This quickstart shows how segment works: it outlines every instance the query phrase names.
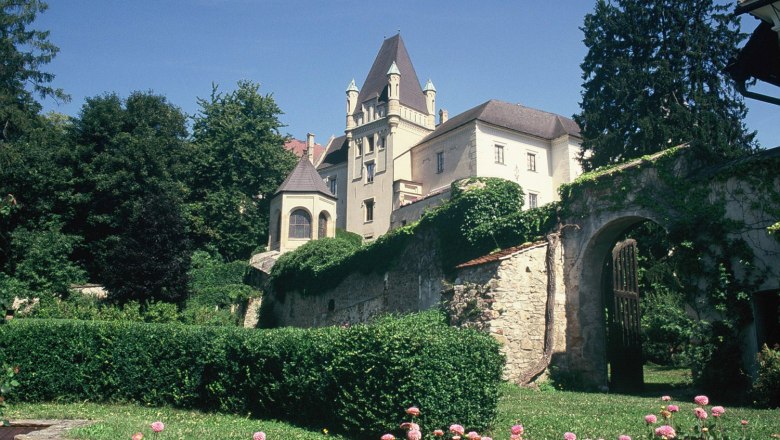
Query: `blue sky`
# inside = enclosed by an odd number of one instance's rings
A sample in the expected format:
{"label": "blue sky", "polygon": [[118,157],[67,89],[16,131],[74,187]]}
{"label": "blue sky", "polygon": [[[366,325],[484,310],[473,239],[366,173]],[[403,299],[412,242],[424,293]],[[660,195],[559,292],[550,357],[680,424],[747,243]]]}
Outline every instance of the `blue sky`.
{"label": "blue sky", "polygon": [[[241,78],[261,83],[261,92],[272,94],[283,111],[284,132],[302,140],[311,130],[322,144],[331,136],[343,134],[345,119],[345,89],[353,77],[360,87],[384,38],[401,32],[421,83],[430,78],[437,89],[437,107],[448,109],[450,117],[490,99],[499,99],[569,116],[578,112],[582,80],[579,66],[586,52],[579,28],[585,15],[593,9],[594,1],[430,1],[358,2],[342,0],[186,0],[50,0],[49,9],[34,22],[37,28],[51,31],[50,39],[62,50],[46,70],[56,75],[55,83],[74,98],[68,105],[45,100],[45,109],[77,116],[85,98],[113,91],[124,97],[134,90],[151,90],[164,96],[191,115],[198,111],[196,97],[209,97],[212,82],[229,91]],[[747,99],[750,112],[746,122],[764,147],[780,146],[780,107]],[[745,29],[751,32],[757,23],[752,17],[743,17]]]}

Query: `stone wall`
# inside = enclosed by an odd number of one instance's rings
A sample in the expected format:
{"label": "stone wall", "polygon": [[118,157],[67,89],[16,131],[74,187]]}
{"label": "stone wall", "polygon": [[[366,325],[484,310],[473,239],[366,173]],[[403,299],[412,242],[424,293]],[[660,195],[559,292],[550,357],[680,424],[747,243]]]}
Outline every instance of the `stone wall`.
{"label": "stone wall", "polygon": [[[274,326],[312,327],[334,325],[345,325],[364,322],[379,314],[391,312],[404,313],[441,307],[450,315],[452,325],[477,329],[492,334],[502,345],[502,350],[507,359],[505,379],[519,383],[525,383],[534,377],[528,377],[528,372],[538,365],[544,354],[549,273],[546,264],[548,246],[545,242],[514,248],[461,265],[453,282],[448,283],[440,266],[436,238],[432,233],[422,233],[394,262],[390,262],[385,270],[379,273],[352,273],[333,289],[311,295],[293,292],[280,295],[270,292],[263,302],[263,316],[271,320]],[[554,277],[556,281],[552,352],[557,353],[565,350],[565,297],[560,263],[562,259],[560,246],[554,249]]]}
{"label": "stone wall", "polygon": [[429,309],[439,305],[444,277],[439,261],[437,240],[433,233],[425,232],[415,236],[412,243],[393,261],[389,261],[381,272],[361,273],[355,272],[346,277],[336,288],[310,295],[299,292],[288,292],[284,294],[268,293],[263,306],[264,325],[281,326],[313,327],[364,322],[377,314],[390,312],[405,313]]}
{"label": "stone wall", "polygon": [[[529,373],[539,364],[544,354],[548,277],[546,262],[548,243],[543,242],[515,249],[495,260],[462,265],[455,283],[445,293],[446,306],[454,325],[474,328],[488,332],[500,342],[507,361],[504,373],[504,379],[517,383],[525,383],[537,375]],[[558,267],[553,267],[556,280],[555,299],[553,319],[553,353],[565,352],[565,293],[563,289],[562,274]],[[561,262],[561,249],[553,250],[556,266]]]}

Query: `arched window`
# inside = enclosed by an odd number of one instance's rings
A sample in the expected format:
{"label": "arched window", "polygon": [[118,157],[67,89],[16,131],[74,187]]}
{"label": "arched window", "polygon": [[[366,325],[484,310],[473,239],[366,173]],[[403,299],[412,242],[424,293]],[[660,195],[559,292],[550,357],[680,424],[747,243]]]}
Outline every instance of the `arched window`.
{"label": "arched window", "polygon": [[311,239],[311,217],[308,212],[302,209],[297,209],[290,214],[289,235],[290,238],[307,239]]}
{"label": "arched window", "polygon": [[326,213],[324,211],[320,213],[318,221],[318,238],[326,238],[328,229],[328,218]]}

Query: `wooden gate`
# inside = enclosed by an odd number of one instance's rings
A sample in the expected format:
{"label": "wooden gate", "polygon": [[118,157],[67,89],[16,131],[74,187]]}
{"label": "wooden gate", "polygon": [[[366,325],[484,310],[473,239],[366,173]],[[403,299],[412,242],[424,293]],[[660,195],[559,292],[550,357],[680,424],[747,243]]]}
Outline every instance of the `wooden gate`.
{"label": "wooden gate", "polygon": [[608,330],[608,355],[611,372],[610,377],[610,391],[639,392],[643,387],[643,365],[640,328],[640,316],[636,241],[631,238],[616,244],[612,252],[611,261],[608,261],[605,275],[610,276],[605,281],[607,288],[606,302],[609,323]]}

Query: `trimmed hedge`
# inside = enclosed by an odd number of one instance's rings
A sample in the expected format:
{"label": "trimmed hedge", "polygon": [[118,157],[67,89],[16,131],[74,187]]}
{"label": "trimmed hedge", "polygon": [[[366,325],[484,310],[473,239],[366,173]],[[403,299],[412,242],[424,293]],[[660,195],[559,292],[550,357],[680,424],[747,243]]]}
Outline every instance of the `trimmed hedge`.
{"label": "trimmed hedge", "polygon": [[421,421],[427,425],[444,427],[456,421],[473,429],[485,429],[495,415],[503,360],[497,343],[487,334],[447,327],[440,313],[429,312],[401,317],[385,317],[371,324],[347,328],[250,330],[240,328],[59,320],[16,320],[0,328],[0,361],[21,366],[16,399],[30,401],[79,400],[133,402],[220,411],[278,419],[357,435],[361,438],[376,437],[400,424],[406,407],[417,404],[423,411]]}

